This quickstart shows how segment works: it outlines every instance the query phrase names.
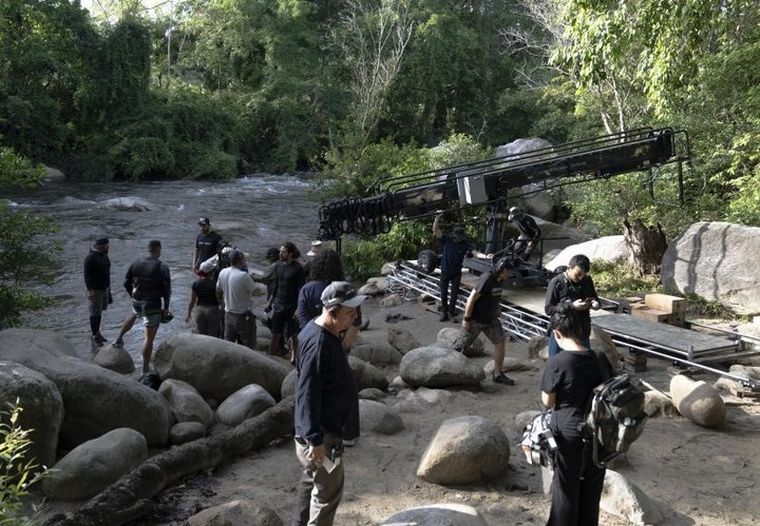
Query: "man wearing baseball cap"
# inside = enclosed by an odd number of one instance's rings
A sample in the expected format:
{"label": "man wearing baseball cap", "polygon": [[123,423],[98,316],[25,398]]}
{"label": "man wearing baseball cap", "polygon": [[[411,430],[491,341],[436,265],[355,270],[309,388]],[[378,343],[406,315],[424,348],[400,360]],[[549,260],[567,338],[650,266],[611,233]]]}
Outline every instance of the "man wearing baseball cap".
{"label": "man wearing baseball cap", "polygon": [[89,307],[89,317],[91,332],[91,340],[94,347],[100,347],[107,341],[100,332],[102,313],[112,301],[110,290],[110,270],[111,264],[108,254],[110,245],[108,238],[103,237],[96,240],[84,262],[84,277]]}
{"label": "man wearing baseball cap", "polygon": [[193,252],[193,272],[197,272],[201,263],[217,254],[222,238],[220,235],[211,229],[210,220],[208,217],[201,217],[198,222],[201,231],[197,236],[195,246]]}
{"label": "man wearing baseball cap", "polygon": [[359,294],[349,282],[337,281],[327,286],[321,295],[322,313],[305,326],[300,333],[296,366],[298,373],[295,395],[295,428],[296,454],[304,469],[298,491],[298,505],[296,521],[297,525],[316,524],[322,526],[331,526],[343,493],[344,475],[342,460],[344,427],[353,406],[358,403],[357,386],[342,344],[342,339],[357,317],[356,308],[368,298]]}

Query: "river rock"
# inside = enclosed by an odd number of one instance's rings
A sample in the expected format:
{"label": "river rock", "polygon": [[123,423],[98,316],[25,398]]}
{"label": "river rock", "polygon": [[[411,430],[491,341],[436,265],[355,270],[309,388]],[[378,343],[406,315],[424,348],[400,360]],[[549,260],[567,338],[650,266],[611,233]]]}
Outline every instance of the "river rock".
{"label": "river rock", "polygon": [[177,422],[198,422],[207,427],[213,421],[214,415],[213,411],[203,398],[193,386],[183,381],[174,379],[167,379],[162,382],[158,390],[159,393],[167,400]]}
{"label": "river rock", "polygon": [[221,505],[208,508],[188,518],[188,526],[280,526],[284,524],[275,511],[265,505],[261,505],[244,499],[227,502]]}
{"label": "river rock", "polygon": [[444,421],[424,453],[417,471],[418,476],[429,482],[439,484],[466,484],[494,479],[506,469],[509,458],[509,441],[503,431],[495,424],[480,416],[458,416]]}
{"label": "river rock", "polygon": [[487,522],[475,508],[461,504],[440,503],[407,509],[389,516],[381,522],[381,526],[406,526],[410,525],[419,526],[488,526]]}
{"label": "river rock", "polygon": [[372,365],[356,357],[349,355],[348,360],[349,365],[353,373],[357,383],[358,390],[369,388],[376,388],[384,391],[388,386],[388,380],[381,371]]}
{"label": "river rock", "polygon": [[[738,376],[741,376],[751,380],[760,381],[760,367],[756,366],[750,366],[738,364],[735,364],[730,367],[729,372]],[[732,394],[736,392],[743,392],[747,389],[740,381],[732,379],[728,377],[720,377],[714,384],[715,389],[723,389]]]}
{"label": "river rock", "polygon": [[710,385],[702,381],[694,381],[683,375],[676,375],[671,379],[670,392],[673,402],[679,413],[697,424],[710,428],[719,426],[726,420],[726,407],[718,392]]}
{"label": "river rock", "polygon": [[25,457],[25,462],[34,459],[35,463],[44,466],[50,466],[55,462],[58,440],[64,414],[63,400],[55,384],[40,373],[14,362],[0,361],[0,400],[3,405],[1,411],[8,411],[7,403],[14,403],[18,399],[22,411],[17,422],[21,429],[31,430],[29,436],[32,443]]}
{"label": "river rock", "polygon": [[66,177],[64,173],[58,168],[52,167],[46,165],[42,165],[45,173],[45,177],[44,177],[46,181],[57,181],[64,180]]}
{"label": "river rock", "polygon": [[[438,332],[436,345],[442,347],[449,349],[454,349],[461,332],[459,328],[444,327]],[[478,356],[482,356],[486,355],[482,334],[479,336],[465,352],[465,356],[471,357]]]}
{"label": "river rock", "polygon": [[53,466],[53,470],[49,476],[43,479],[42,488],[45,495],[52,499],[68,501],[89,498],[99,493],[122,476],[143,462],[147,457],[147,444],[143,435],[133,429],[122,428],[111,431],[100,437],[81,444],[71,451]]}
{"label": "river rock", "polygon": [[386,393],[376,388],[367,388],[359,391],[358,395],[360,399],[379,401],[383,400],[386,396]]}
{"label": "river rock", "polygon": [[217,410],[217,418],[223,423],[227,425],[234,426],[238,425],[247,419],[258,415],[267,409],[276,405],[276,400],[264,389],[256,384],[252,384],[242,388],[231,395],[221,404]]}
{"label": "river rock", "polygon": [[296,369],[294,369],[288,373],[284,379],[281,385],[281,396],[283,399],[288,397],[294,395],[298,376],[298,373]]}
{"label": "river rock", "polygon": [[685,294],[694,293],[708,300],[717,301],[740,314],[750,315],[760,313],[760,274],[748,270],[757,267],[757,248],[760,243],[760,228],[722,222],[700,222],[690,225],[683,234],[669,244],[662,261],[662,282],[665,288]]}
{"label": "river rock", "polygon": [[174,425],[170,430],[170,442],[174,445],[180,445],[206,436],[206,426],[199,422],[189,421],[191,422],[181,422]]}
{"label": "river rock", "polygon": [[360,427],[363,431],[368,431],[376,433],[389,435],[398,433],[405,428],[402,419],[395,409],[379,402],[365,399],[359,399]]}
{"label": "river rock", "polygon": [[281,385],[289,370],[285,365],[247,347],[206,335],[185,333],[171,336],[161,344],[155,352],[153,361],[155,369],[163,379],[169,378],[183,380],[196,388],[203,397],[223,400],[236,391],[245,386],[254,383],[266,389],[275,399],[279,398]]}
{"label": "river rock", "polygon": [[367,283],[358,289],[358,294],[370,296],[372,297],[384,294],[379,289],[375,283],[371,283]]}
{"label": "river rock", "polygon": [[388,343],[402,354],[405,354],[411,350],[422,346],[421,345],[411,332],[401,327],[387,327],[387,337]]}
{"label": "river rock", "polygon": [[401,362],[399,372],[404,382],[413,387],[423,386],[437,388],[456,386],[472,386],[479,385],[485,378],[485,374],[480,366],[472,362],[460,353],[452,350],[437,346],[428,346],[412,350],[404,356]]}
{"label": "river rock", "polygon": [[144,199],[138,197],[128,196],[126,197],[119,197],[106,200],[98,204],[98,208],[103,209],[125,211],[149,211],[154,210],[158,207]]}
{"label": "river rock", "polygon": [[[597,260],[613,263],[624,262],[630,260],[632,256],[631,251],[625,242],[623,235],[614,235],[594,239],[566,247],[557,255],[544,266],[549,270],[553,270],[559,266],[567,266],[571,258],[575,255],[580,254],[584,254],[593,262]],[[593,264],[591,270],[593,274]]]}
{"label": "river rock", "polygon": [[42,374],[55,383],[62,397],[64,405],[64,417],[60,434],[60,442],[66,447],[72,447],[102,435],[113,429],[127,427],[137,430],[144,435],[149,445],[162,446],[167,442],[171,419],[171,411],[163,397],[155,391],[133,380],[114,372],[72,356],[73,347],[67,339],[53,332],[33,329],[7,329],[0,332],[0,358],[17,362]]}
{"label": "river rock", "polygon": [[385,293],[388,289],[389,284],[388,282],[388,278],[384,276],[375,276],[377,277],[372,277],[368,279],[366,283],[375,286],[381,293]]}
{"label": "river rock", "polygon": [[122,347],[116,347],[110,344],[106,344],[100,348],[94,359],[95,363],[105,368],[121,374],[131,374],[135,369],[134,361],[127,351]]}
{"label": "river rock", "polygon": [[380,306],[383,308],[390,308],[399,306],[403,305],[404,301],[402,297],[397,294],[392,294],[380,300]]}
{"label": "river rock", "polygon": [[619,517],[633,525],[648,526],[654,526],[663,523],[663,515],[658,504],[651,499],[639,488],[619,473],[607,468],[600,504],[600,509],[607,513]]}
{"label": "river rock", "polygon": [[401,360],[402,354],[388,342],[387,332],[378,330],[362,331],[357,337],[351,349],[351,355],[361,359],[374,365],[379,365],[398,364]]}

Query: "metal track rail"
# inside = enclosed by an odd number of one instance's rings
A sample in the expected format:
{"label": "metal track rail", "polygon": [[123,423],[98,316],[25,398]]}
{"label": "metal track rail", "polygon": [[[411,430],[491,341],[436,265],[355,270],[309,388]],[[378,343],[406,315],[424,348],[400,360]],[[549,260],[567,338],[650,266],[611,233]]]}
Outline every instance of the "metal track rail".
{"label": "metal track rail", "polygon": [[[667,345],[642,340],[633,336],[605,329],[610,335],[614,344],[687,366],[694,367],[738,381],[744,386],[755,391],[760,391],[760,381],[745,377],[707,365],[696,360],[692,351],[683,356],[683,352]],[[502,300],[500,319],[502,327],[514,340],[529,340],[535,337],[546,335],[549,321],[547,317]],[[399,262],[394,265],[394,271],[388,276],[393,288],[399,287],[435,298],[440,301],[440,295],[437,277],[426,273],[406,262]],[[716,354],[703,361],[725,361],[758,354],[758,351],[746,352],[735,352],[739,343],[726,340],[728,345],[715,350]],[[460,286],[457,297],[457,306],[463,310],[470,292]]]}

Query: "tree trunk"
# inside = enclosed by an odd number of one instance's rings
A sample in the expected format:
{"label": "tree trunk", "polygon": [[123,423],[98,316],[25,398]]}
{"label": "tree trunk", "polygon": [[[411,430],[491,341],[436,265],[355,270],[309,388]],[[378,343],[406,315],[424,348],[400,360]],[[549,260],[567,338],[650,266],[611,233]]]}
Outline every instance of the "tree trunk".
{"label": "tree trunk", "polygon": [[46,521],[45,526],[119,526],[135,520],[147,514],[152,510],[153,504],[150,499],[166,487],[184,476],[211,468],[262,447],[292,432],[294,400],[290,396],[258,416],[245,421],[237,427],[216,435],[184,444],[152,457],[91,499],[75,512],[55,516]]}
{"label": "tree trunk", "polygon": [[666,236],[659,223],[655,226],[647,226],[639,219],[635,219],[632,225],[627,219],[623,221],[624,231],[624,239],[632,254],[632,263],[637,272],[642,275],[652,273],[659,275],[662,258],[667,248]]}

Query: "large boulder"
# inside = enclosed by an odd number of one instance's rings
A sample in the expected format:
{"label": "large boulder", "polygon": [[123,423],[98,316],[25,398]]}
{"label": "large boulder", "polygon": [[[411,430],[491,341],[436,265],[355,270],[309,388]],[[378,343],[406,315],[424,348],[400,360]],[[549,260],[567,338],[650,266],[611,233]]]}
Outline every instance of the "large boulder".
{"label": "large boulder", "polygon": [[122,347],[116,347],[110,344],[101,347],[94,358],[94,362],[100,366],[118,373],[125,374],[131,374],[135,369],[134,361],[127,351]]}
{"label": "large boulder", "polygon": [[[517,206],[539,217],[550,220],[554,219],[558,203],[550,193],[544,191],[540,184],[531,183],[516,189],[515,194],[529,197],[518,198],[516,202]],[[495,150],[494,157],[501,157],[522,154],[552,147],[551,142],[540,138],[528,138],[526,139],[518,139],[509,143],[499,146]],[[554,152],[549,151],[544,155],[539,157],[534,155],[534,159],[554,157]]]}
{"label": "large boulder", "polygon": [[654,526],[663,522],[663,515],[657,503],[647,496],[641,489],[614,470],[606,469],[603,490],[600,502],[600,509],[607,513],[621,518],[631,525]]}
{"label": "large boulder", "polygon": [[418,526],[488,526],[487,522],[475,508],[462,504],[441,503],[406,509],[389,516],[381,522],[379,526],[407,526],[411,525]]}
{"label": "large boulder", "polygon": [[592,324],[592,328],[590,338],[591,349],[595,351],[603,353],[607,358],[612,367],[615,369],[619,368],[620,356],[617,347],[609,334],[601,328]]}
{"label": "large boulder", "polygon": [[428,346],[413,350],[406,354],[400,364],[399,374],[405,383],[413,387],[422,386],[436,388],[455,386],[477,386],[486,378],[483,369],[458,352],[438,346]]}
{"label": "large boulder", "polygon": [[281,385],[281,396],[283,399],[288,397],[294,395],[298,377],[298,371],[294,369],[288,373],[284,379]]}
{"label": "large boulder", "polygon": [[154,355],[153,363],[156,370],[162,379],[172,378],[182,380],[194,386],[204,398],[223,400],[236,391],[245,386],[253,383],[262,386],[277,400],[280,396],[280,387],[290,368],[264,354],[244,346],[206,335],[185,333],[173,335],[159,346]]}
{"label": "large boulder", "polygon": [[155,210],[157,207],[153,204],[142,198],[130,196],[107,199],[98,204],[98,208],[103,209],[123,211],[148,211]]}
{"label": "large boulder", "polygon": [[417,476],[435,484],[466,484],[494,479],[506,469],[508,463],[510,450],[509,441],[503,431],[495,424],[480,416],[462,416],[444,420],[433,439],[424,453],[417,471]]}
{"label": "large boulder", "polygon": [[34,459],[37,464],[50,466],[55,462],[57,446],[64,413],[63,399],[54,383],[40,373],[14,362],[0,361],[0,403],[4,412],[8,409],[4,403],[14,403],[18,398],[21,411],[18,424],[22,429],[31,430],[29,437],[32,442],[25,460]]}
{"label": "large boulder", "polygon": [[359,399],[360,428],[364,431],[368,431],[388,435],[397,433],[404,429],[403,421],[397,411],[393,408],[379,402],[365,399]]}
{"label": "large boulder", "polygon": [[53,332],[31,329],[8,329],[0,332],[0,359],[15,361],[42,374],[55,383],[63,399],[64,407],[64,417],[60,434],[61,443],[67,447],[72,447],[117,428],[129,427],[143,434],[149,445],[161,446],[166,444],[171,423],[171,412],[164,398],[155,391],[133,380],[114,372],[74,357],[75,351],[67,339]]}
{"label": "large boulder", "polygon": [[670,388],[670,393],[673,403],[681,415],[702,426],[710,428],[720,426],[726,419],[726,406],[717,390],[712,386],[703,381],[694,381],[683,375],[676,375],[671,379]]}
{"label": "large boulder", "polygon": [[748,315],[760,313],[760,275],[752,271],[757,265],[757,247],[760,243],[760,228],[721,222],[699,222],[692,225],[678,238],[670,243],[663,257],[662,264],[662,283],[668,289],[685,294],[696,294],[706,299],[719,302],[739,313]]}
{"label": "large boulder", "polygon": [[280,526],[284,524],[275,511],[268,507],[248,500],[241,499],[232,501],[206,509],[188,518],[188,526]]}
{"label": "large boulder", "polygon": [[53,466],[53,470],[49,476],[43,479],[42,488],[46,496],[56,500],[77,500],[91,497],[99,493],[122,476],[143,462],[147,457],[147,444],[143,435],[132,429],[120,428],[111,431],[100,437],[81,444],[71,451]]}
{"label": "large boulder", "polygon": [[217,417],[221,423],[231,426],[238,425],[247,419],[258,415],[267,409],[276,405],[274,398],[264,389],[260,385],[252,384],[242,388],[231,395],[221,404],[217,410]]}
{"label": "large boulder", "polygon": [[167,400],[177,422],[198,422],[207,427],[213,420],[214,416],[214,412],[208,404],[193,386],[183,381],[174,379],[167,379],[162,382],[159,388],[158,392]]}
{"label": "large boulder", "polygon": [[349,355],[348,360],[349,365],[353,373],[357,383],[358,390],[369,388],[377,388],[384,391],[388,386],[388,381],[384,374],[379,369],[359,358]]}
{"label": "large boulder", "polygon": [[194,422],[181,422],[174,425],[170,430],[170,442],[174,445],[179,445],[202,438],[206,436],[206,426],[199,422]]}
{"label": "large boulder", "polygon": [[374,365],[390,365],[398,364],[402,358],[402,354],[389,343],[386,332],[377,330],[362,331],[356,339],[351,350],[351,355],[357,357]]}
{"label": "large boulder", "polygon": [[401,327],[387,327],[387,337],[388,343],[403,355],[412,350],[421,346],[421,345],[411,332]]}
{"label": "large boulder", "polygon": [[598,260],[615,263],[625,261],[631,258],[631,253],[630,249],[626,244],[622,235],[615,235],[613,236],[606,236],[566,247],[550,261],[544,265],[549,270],[553,270],[557,267],[562,265],[567,266],[570,260],[574,255],[583,254],[587,256],[592,262]]}
{"label": "large boulder", "polygon": [[[438,331],[436,345],[442,347],[449,349],[454,349],[461,332],[459,328],[444,327]],[[486,354],[482,335],[478,337],[465,351],[465,356],[483,356]]]}

